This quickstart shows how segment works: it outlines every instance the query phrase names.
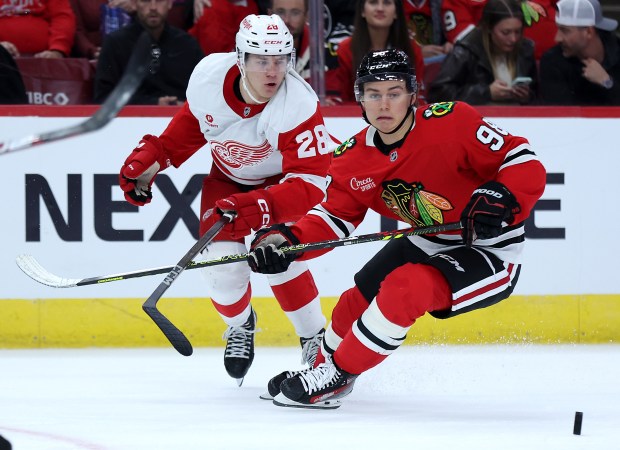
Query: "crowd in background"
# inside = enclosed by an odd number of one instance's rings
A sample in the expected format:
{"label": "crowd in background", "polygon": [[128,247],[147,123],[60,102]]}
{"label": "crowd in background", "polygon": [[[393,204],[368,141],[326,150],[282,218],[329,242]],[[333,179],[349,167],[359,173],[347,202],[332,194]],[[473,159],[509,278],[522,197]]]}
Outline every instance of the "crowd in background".
{"label": "crowd in background", "polygon": [[[354,101],[353,84],[356,69],[363,55],[370,50],[397,48],[406,52],[415,64],[421,102],[462,100],[475,105],[620,105],[620,45],[616,21],[604,16],[598,0],[325,0],[325,105],[336,105]],[[234,51],[234,40],[241,21],[247,14],[278,14],[294,36],[297,59],[296,70],[305,79],[310,79],[310,59],[309,0],[0,0],[0,103],[27,103],[26,89],[19,71],[24,59],[59,59],[80,58],[92,65],[92,103],[102,103],[119,81],[135,43],[143,30],[148,30],[153,40],[152,56],[158,65],[131,100],[130,104],[174,105],[183,103],[190,74],[202,57],[212,53]]]}

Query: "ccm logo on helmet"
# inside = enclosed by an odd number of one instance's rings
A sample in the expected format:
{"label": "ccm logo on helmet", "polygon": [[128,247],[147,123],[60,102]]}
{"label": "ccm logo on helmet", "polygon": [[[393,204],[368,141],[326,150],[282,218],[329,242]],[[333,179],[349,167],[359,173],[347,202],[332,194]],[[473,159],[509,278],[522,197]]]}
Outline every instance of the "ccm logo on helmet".
{"label": "ccm logo on helmet", "polygon": [[368,70],[380,69],[385,68],[389,68],[390,66],[390,64],[388,63],[380,63],[382,64],[377,64],[369,67]]}
{"label": "ccm logo on helmet", "polygon": [[282,44],[283,41],[279,40],[268,40],[264,41],[264,44],[269,45],[278,45]]}
{"label": "ccm logo on helmet", "polygon": [[477,193],[489,195],[497,198],[501,198],[504,196],[500,193],[492,190],[486,189],[476,189],[473,194]]}

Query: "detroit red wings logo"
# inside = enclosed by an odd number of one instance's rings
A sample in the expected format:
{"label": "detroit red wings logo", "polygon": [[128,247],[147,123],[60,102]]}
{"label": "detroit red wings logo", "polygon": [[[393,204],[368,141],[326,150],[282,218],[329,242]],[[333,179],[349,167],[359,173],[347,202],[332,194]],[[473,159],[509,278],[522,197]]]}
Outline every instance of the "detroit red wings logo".
{"label": "detroit red wings logo", "polygon": [[225,165],[233,169],[239,169],[243,167],[255,166],[267,160],[274,150],[267,140],[258,146],[252,146],[235,141],[228,140],[223,142],[211,141],[212,156]]}

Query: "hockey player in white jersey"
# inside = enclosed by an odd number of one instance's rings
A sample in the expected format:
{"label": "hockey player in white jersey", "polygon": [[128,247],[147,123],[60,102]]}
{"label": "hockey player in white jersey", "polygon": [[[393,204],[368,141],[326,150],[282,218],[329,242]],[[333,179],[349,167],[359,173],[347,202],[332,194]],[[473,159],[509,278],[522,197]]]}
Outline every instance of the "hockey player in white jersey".
{"label": "hockey player in white jersey", "polygon": [[[204,234],[221,216],[222,211],[234,211],[237,217],[221,231],[202,253],[205,259],[246,252],[245,237],[258,229],[275,223],[294,222],[324,198],[330,153],[337,145],[326,130],[317,97],[309,85],[294,72],[295,56],[292,37],[283,21],[277,16],[250,15],[241,22],[236,38],[236,52],[212,54],[204,58],[193,71],[187,90],[187,101],[160,136],[146,135],[126,160],[120,172],[120,183],[128,202],[140,206],[150,202],[152,196],[151,187],[157,173],[171,166],[178,167],[201,148],[210,149],[213,160],[209,175],[204,179],[201,199],[200,234]],[[250,270],[245,263],[203,268],[208,294],[228,327],[223,337],[227,340],[223,363],[228,373],[241,384],[254,359],[254,337],[257,319],[251,304]],[[268,276],[274,295],[299,335],[302,348],[302,361],[313,364],[326,321],[321,310],[317,288],[305,263],[294,263],[287,272]]]}

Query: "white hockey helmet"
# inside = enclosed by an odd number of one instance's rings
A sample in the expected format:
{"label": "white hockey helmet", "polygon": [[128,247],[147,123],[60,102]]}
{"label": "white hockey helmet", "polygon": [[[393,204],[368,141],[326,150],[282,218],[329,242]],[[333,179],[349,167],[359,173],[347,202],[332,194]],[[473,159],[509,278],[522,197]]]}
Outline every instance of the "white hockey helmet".
{"label": "white hockey helmet", "polygon": [[240,24],[240,28],[236,35],[236,48],[239,66],[243,74],[245,66],[246,54],[269,55],[290,55],[287,67],[287,71],[292,69],[295,64],[295,57],[294,40],[286,25],[278,15],[256,15],[252,14],[244,18]]}

